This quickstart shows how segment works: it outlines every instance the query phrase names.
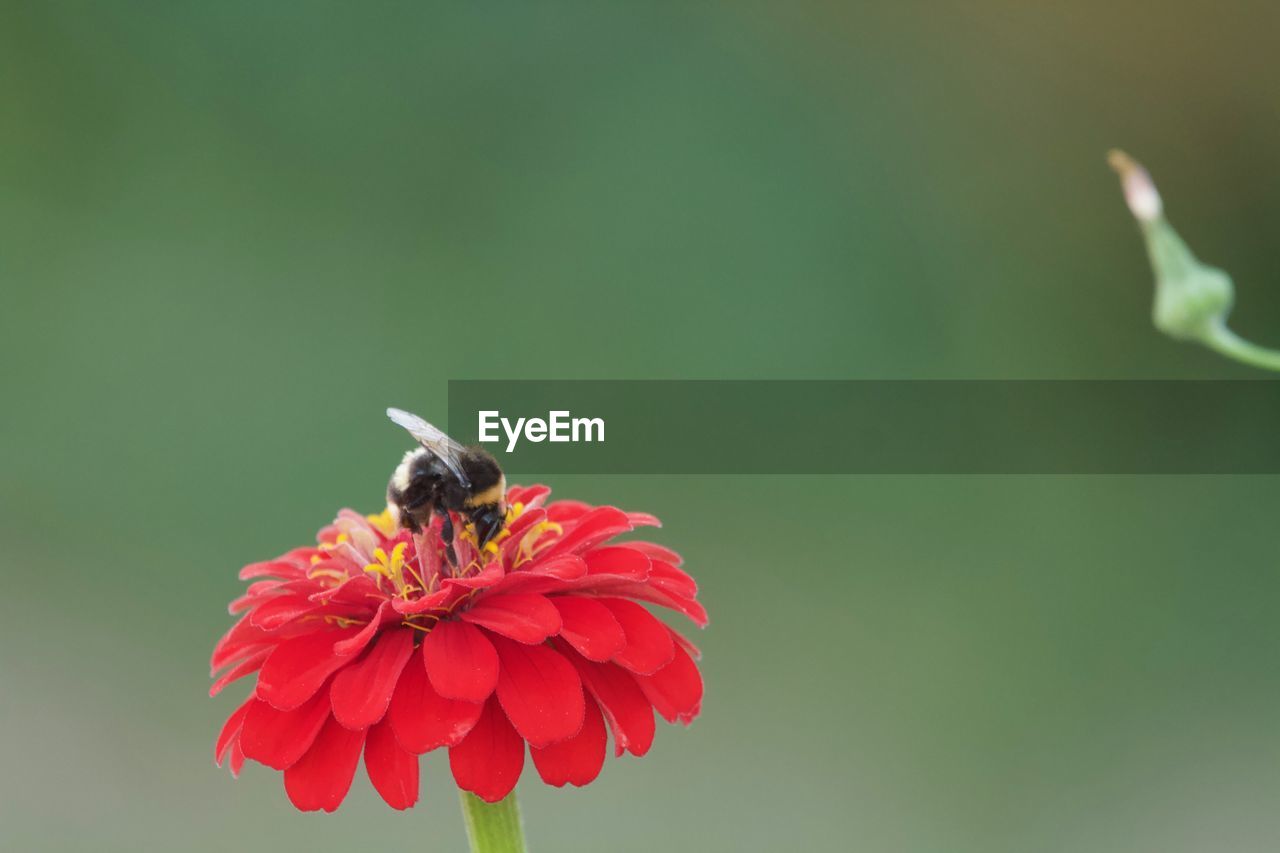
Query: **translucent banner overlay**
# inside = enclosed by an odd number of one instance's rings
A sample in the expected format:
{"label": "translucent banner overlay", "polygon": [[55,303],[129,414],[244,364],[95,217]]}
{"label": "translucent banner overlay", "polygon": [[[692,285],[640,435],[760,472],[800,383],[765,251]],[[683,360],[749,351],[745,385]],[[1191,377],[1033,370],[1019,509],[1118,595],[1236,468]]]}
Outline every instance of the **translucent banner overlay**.
{"label": "translucent banner overlay", "polygon": [[[486,448],[516,477],[534,474],[1269,474],[1280,473],[1280,381],[450,381],[448,431],[461,441]],[[482,411],[492,439],[481,443]]]}

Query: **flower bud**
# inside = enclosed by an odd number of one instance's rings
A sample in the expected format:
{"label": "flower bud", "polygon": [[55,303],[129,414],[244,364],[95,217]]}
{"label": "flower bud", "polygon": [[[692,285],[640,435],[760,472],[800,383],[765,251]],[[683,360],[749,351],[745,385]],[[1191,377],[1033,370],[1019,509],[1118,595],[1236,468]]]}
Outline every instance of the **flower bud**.
{"label": "flower bud", "polygon": [[1120,176],[1127,204],[1141,227],[1156,280],[1156,291],[1153,309],[1153,322],[1160,331],[1176,339],[1209,342],[1224,324],[1233,302],[1233,286],[1230,278],[1224,271],[1201,264],[1165,219],[1160,197],[1147,171],[1138,163],[1121,151],[1112,151],[1108,158],[1110,165]]}

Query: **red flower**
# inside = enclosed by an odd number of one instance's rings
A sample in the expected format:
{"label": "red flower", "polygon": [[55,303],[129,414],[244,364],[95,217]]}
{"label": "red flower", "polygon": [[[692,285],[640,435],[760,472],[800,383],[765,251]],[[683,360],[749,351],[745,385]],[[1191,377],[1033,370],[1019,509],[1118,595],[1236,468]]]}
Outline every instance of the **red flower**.
{"label": "red flower", "polygon": [[609,731],[617,754],[645,755],[655,735],[654,710],[669,722],[689,723],[699,713],[702,693],[696,648],[638,602],[670,608],[705,626],[707,619],[693,580],[679,568],[679,555],[649,542],[606,543],[623,532],[659,523],[652,516],[565,500],[542,505],[550,489],[536,486],[509,490],[507,528],[479,554],[469,531],[457,536],[458,569],[446,562],[438,517],[420,537],[393,528],[389,515],[365,517],[346,509],[318,535],[319,546],[298,548],[274,560],[245,566],[239,577],[254,581],[229,611],[244,614],[216,645],[210,665],[217,678],[210,695],[243,676],[258,672],[251,696],[228,718],[215,745],[215,759],[237,774],[246,757],[284,772],[285,791],[297,809],[334,811],[346,796],[362,753],[370,781],[389,806],[404,810],[418,800],[418,755],[445,746],[457,785],[493,803],[511,792],[522,772],[527,741],[536,771],[548,785],[588,785],[601,771]]}

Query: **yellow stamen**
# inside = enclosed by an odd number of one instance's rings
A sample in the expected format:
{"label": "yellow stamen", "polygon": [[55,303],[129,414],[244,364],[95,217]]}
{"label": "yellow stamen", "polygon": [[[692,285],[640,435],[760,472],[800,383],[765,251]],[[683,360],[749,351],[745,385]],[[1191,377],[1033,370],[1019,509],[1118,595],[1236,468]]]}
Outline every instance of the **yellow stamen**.
{"label": "yellow stamen", "polygon": [[376,529],[386,537],[394,536],[396,531],[396,523],[391,508],[388,506],[383,512],[376,514],[366,516],[366,520]]}
{"label": "yellow stamen", "polygon": [[533,558],[539,549],[539,542],[544,533],[551,532],[558,536],[563,532],[562,527],[557,522],[543,521],[535,525],[529,530],[521,541],[515,563],[516,567]]}
{"label": "yellow stamen", "polygon": [[421,576],[414,566],[414,563],[406,561],[404,564],[404,569],[408,571],[418,585],[415,589],[420,589],[425,588],[426,584]]}
{"label": "yellow stamen", "polygon": [[346,580],[348,576],[344,573],[335,569],[314,569],[308,572],[308,578],[313,579],[320,577],[327,577],[340,582]]}
{"label": "yellow stamen", "polygon": [[[498,544],[511,536],[510,531],[504,526],[490,541],[486,542],[483,548],[479,548],[477,536],[473,525],[468,524],[458,533],[458,537],[475,547],[483,553],[492,556],[497,555],[499,551]],[[511,514],[508,513],[508,520]]]}
{"label": "yellow stamen", "polygon": [[374,555],[376,562],[367,565],[363,568],[366,573],[375,574],[387,579],[402,598],[408,598],[410,592],[418,589],[407,584],[404,578],[404,571],[406,564],[404,557],[407,543],[401,542],[394,547],[392,552],[389,556],[383,548],[375,548]]}
{"label": "yellow stamen", "polygon": [[322,542],[319,546],[322,550],[329,551],[335,550],[347,542],[349,538],[347,534],[341,532],[333,542]]}
{"label": "yellow stamen", "polygon": [[[427,633],[431,631],[440,620],[440,616],[434,613],[423,613],[406,617],[401,624],[407,627]],[[413,620],[426,620],[429,624],[423,625]]]}

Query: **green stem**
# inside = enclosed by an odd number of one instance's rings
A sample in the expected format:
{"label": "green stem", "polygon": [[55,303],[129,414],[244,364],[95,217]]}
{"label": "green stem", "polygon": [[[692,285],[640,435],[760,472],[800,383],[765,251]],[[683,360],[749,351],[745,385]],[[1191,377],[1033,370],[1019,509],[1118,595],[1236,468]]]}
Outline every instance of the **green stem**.
{"label": "green stem", "polygon": [[1205,345],[1225,356],[1251,366],[1274,371],[1280,371],[1280,351],[1267,348],[1254,344],[1240,337],[1222,324],[1214,324],[1202,340]]}
{"label": "green stem", "polygon": [[527,853],[519,809],[514,791],[500,802],[490,804],[466,791],[460,791],[465,823],[472,853]]}

